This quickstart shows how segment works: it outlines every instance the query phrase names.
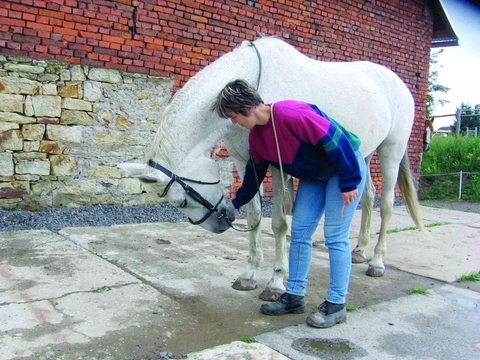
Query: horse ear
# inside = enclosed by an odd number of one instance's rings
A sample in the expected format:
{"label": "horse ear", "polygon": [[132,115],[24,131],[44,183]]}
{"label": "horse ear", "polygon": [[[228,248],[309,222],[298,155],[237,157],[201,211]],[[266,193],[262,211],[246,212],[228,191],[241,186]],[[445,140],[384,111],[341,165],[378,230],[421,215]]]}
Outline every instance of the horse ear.
{"label": "horse ear", "polygon": [[122,163],[117,165],[117,168],[119,168],[122,175],[126,177],[130,177],[139,178],[141,182],[148,183],[158,183],[156,182],[166,183],[170,180],[167,176],[162,173],[151,168],[145,164],[133,163]]}
{"label": "horse ear", "polygon": [[146,165],[145,164],[131,163],[122,163],[117,165],[117,168],[119,168],[122,175],[128,177],[140,177],[144,173]]}

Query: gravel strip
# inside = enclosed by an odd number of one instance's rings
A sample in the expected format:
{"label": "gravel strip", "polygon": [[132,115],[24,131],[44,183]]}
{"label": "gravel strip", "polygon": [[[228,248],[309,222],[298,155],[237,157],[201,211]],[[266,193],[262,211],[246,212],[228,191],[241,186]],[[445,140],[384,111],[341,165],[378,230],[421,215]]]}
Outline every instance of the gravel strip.
{"label": "gravel strip", "polygon": [[[123,207],[119,206],[95,206],[68,208],[57,208],[39,211],[0,210],[0,232],[46,229],[56,232],[67,227],[78,227],[109,226],[121,224],[155,223],[160,222],[180,222],[189,221],[186,217],[171,205],[165,202],[159,205]],[[273,202],[266,198],[263,202],[263,217],[272,217],[272,208]],[[245,207],[242,207],[237,218],[246,218]],[[395,201],[395,206],[402,205],[402,201]],[[378,207],[379,200],[375,199],[374,207]]]}
{"label": "gravel strip", "polygon": [[174,209],[171,205],[166,204],[151,206],[136,206],[130,207],[108,206],[94,206],[70,208],[58,208],[39,211],[6,211],[0,210],[0,231],[12,231],[42,229],[47,229],[55,232],[67,227],[108,226],[118,224],[128,224],[158,222],[176,222],[188,220],[179,212]]}
{"label": "gravel strip", "polygon": [[[188,218],[168,203],[163,203],[159,205],[123,207],[119,206],[95,206],[68,208],[59,208],[37,211],[0,210],[0,231],[5,232],[12,231],[46,229],[56,232],[67,227],[79,227],[108,226],[122,224],[153,223],[162,222],[181,222],[188,221]],[[263,212],[265,217],[270,217],[272,210],[272,202],[269,200],[265,200],[263,206]],[[246,215],[243,208],[238,217],[243,219]]]}

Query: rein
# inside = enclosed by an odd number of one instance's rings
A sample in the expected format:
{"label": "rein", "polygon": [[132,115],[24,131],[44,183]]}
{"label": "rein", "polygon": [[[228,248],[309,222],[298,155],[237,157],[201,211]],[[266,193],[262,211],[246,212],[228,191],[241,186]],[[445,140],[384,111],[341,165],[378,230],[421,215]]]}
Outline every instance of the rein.
{"label": "rein", "polygon": [[257,84],[256,90],[258,91],[260,85],[262,69],[262,61],[261,56],[255,44],[251,41],[249,41],[249,45],[253,47],[256,52],[259,64],[259,71],[258,75]]}
{"label": "rein", "polygon": [[[263,203],[262,198],[258,192],[256,193],[258,194],[260,201],[260,215],[256,225],[249,229],[240,229],[234,226],[234,224],[225,215],[225,220],[231,228],[239,232],[249,232],[254,230],[257,229],[260,224],[262,218],[263,212]],[[255,44],[251,41],[249,41],[249,46],[253,47],[257,55],[259,66],[259,71],[257,81],[257,85],[256,90],[258,91],[260,85],[262,70],[262,59],[259,51]],[[259,183],[257,175],[257,173],[254,166],[254,172],[257,185],[258,189],[259,187]],[[253,165],[253,160],[252,163]]]}
{"label": "rein", "polygon": [[[230,220],[227,216],[224,216],[225,220],[230,227],[234,230],[240,232],[249,232],[255,230],[260,224],[262,218],[263,212],[263,203],[262,198],[259,193],[257,190],[258,197],[259,195],[260,205],[260,215],[256,225],[249,229],[241,229],[235,226]],[[259,184],[257,174],[254,168],[255,179],[256,179],[257,186],[259,189]]]}
{"label": "rein", "polygon": [[[232,222],[226,216],[225,218],[230,227],[235,230],[241,232],[248,232],[257,229],[260,224],[262,218],[263,212],[263,203],[261,195],[257,192],[260,202],[260,215],[256,225],[249,229],[240,229],[234,226]],[[249,41],[249,45],[253,47],[257,55],[259,66],[259,71],[257,81],[257,85],[256,90],[258,91],[260,85],[262,70],[262,59],[259,51],[255,44],[251,41]],[[254,172],[257,185],[258,189],[259,187],[259,183],[257,175],[257,173],[254,166]],[[252,163],[253,165],[253,161],[252,159]]]}
{"label": "rein", "polygon": [[[219,184],[220,181],[212,182],[206,182],[200,181],[178,176],[166,168],[152,160],[148,160],[148,165],[162,172],[166,175],[171,178],[160,197],[165,197],[169,190],[171,186],[174,182],[178,183],[185,191],[189,196],[209,210],[207,214],[201,219],[197,221],[193,221],[193,220],[189,218],[189,222],[194,225],[198,225],[202,223],[208,219],[214,212],[218,211],[218,206],[222,201],[224,197],[222,195],[219,201],[214,205],[213,205],[194,189],[184,182],[186,181],[198,184],[209,185],[214,185]],[[224,211],[222,211],[219,216],[219,219],[223,217],[227,219],[226,215]]]}

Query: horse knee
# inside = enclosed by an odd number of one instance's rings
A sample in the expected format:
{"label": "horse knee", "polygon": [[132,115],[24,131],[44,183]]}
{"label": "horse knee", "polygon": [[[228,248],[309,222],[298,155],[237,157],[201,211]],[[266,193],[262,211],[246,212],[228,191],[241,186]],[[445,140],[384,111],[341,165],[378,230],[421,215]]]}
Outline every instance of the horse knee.
{"label": "horse knee", "polygon": [[288,230],[288,225],[287,220],[285,216],[274,216],[272,219],[272,229],[275,235],[276,234],[285,234]]}

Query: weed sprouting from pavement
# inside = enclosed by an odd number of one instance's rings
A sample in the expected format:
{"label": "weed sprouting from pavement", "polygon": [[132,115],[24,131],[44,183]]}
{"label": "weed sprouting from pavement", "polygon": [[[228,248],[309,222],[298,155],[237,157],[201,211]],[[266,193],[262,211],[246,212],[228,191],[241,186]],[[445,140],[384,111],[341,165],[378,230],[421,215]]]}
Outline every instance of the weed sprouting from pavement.
{"label": "weed sprouting from pavement", "polygon": [[253,336],[249,335],[245,335],[247,336],[244,336],[240,339],[241,341],[249,344],[250,343],[255,343],[256,341]]}
{"label": "weed sprouting from pavement", "polygon": [[[388,234],[392,233],[396,233],[404,231],[415,230],[419,229],[415,226],[410,226],[412,227],[406,227],[401,229],[397,228],[388,230],[387,231]],[[425,228],[434,227],[443,225],[443,224],[439,222],[434,222],[436,223],[425,224]]]}
{"label": "weed sprouting from pavement", "polygon": [[416,287],[412,286],[412,288],[410,290],[410,294],[418,294],[426,296],[429,294],[427,289],[420,287]]}
{"label": "weed sprouting from pavement", "polygon": [[349,312],[359,312],[359,309],[354,306],[350,304],[347,304],[346,307],[346,311]]}
{"label": "weed sprouting from pavement", "polygon": [[480,272],[477,271],[477,272],[474,271],[469,273],[461,275],[457,280],[459,282],[476,281],[480,281]]}

